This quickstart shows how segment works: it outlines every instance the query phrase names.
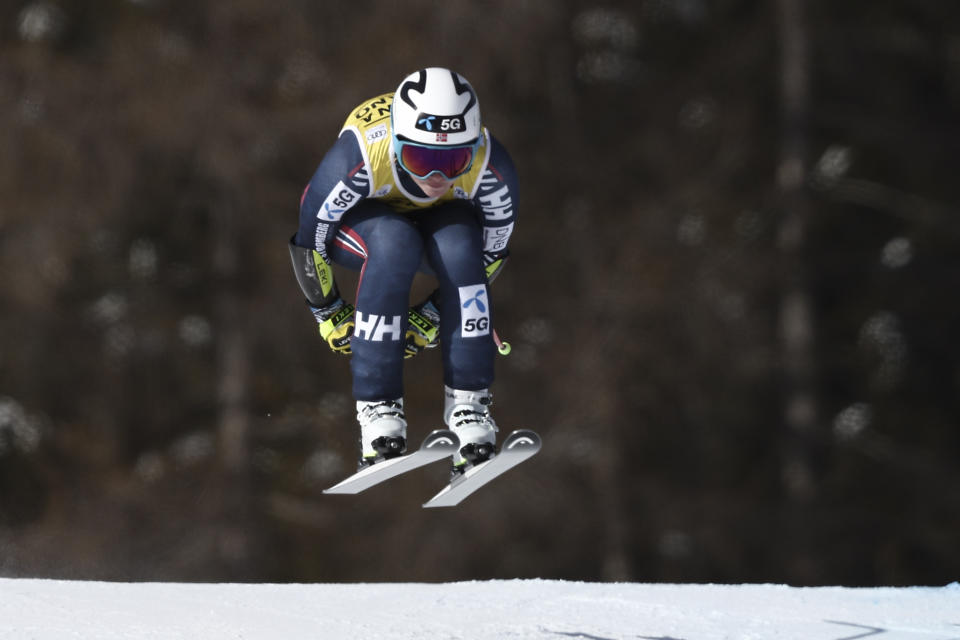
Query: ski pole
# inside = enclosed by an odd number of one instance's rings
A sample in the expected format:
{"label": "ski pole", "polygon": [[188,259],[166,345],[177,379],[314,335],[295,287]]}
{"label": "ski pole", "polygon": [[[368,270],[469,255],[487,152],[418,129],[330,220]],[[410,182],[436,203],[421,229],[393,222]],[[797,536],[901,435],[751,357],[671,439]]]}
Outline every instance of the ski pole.
{"label": "ski pole", "polygon": [[498,350],[501,355],[506,356],[510,354],[512,350],[512,348],[509,342],[501,341],[495,329],[493,331],[493,338]]}

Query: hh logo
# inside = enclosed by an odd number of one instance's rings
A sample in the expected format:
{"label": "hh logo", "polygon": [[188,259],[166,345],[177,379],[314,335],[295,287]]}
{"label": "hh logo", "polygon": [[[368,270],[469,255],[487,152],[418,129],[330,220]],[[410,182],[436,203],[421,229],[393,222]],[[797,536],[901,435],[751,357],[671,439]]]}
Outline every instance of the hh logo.
{"label": "hh logo", "polygon": [[404,336],[405,327],[402,323],[402,317],[398,315],[393,316],[389,321],[385,316],[374,314],[364,314],[358,310],[355,314],[355,337],[365,340],[380,342],[387,340],[386,335],[390,336],[390,341],[400,341]]}
{"label": "hh logo", "polygon": [[487,289],[485,285],[476,285],[458,288],[461,306],[461,333],[463,337],[478,337],[490,334],[490,322],[489,305]]}
{"label": "hh logo", "polygon": [[513,214],[512,198],[508,187],[504,185],[499,189],[481,194],[478,199],[486,219],[490,221],[504,220],[510,218]]}

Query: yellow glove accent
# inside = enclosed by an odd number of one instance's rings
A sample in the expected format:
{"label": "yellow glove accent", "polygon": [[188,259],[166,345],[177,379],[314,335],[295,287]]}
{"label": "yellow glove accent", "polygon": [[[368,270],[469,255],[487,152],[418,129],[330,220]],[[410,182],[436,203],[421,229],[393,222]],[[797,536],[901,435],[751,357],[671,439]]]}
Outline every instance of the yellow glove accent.
{"label": "yellow glove accent", "polygon": [[325,321],[319,324],[319,331],[321,336],[335,353],[352,354],[350,339],[355,329],[354,316],[354,305],[345,304]]}
{"label": "yellow glove accent", "polygon": [[410,308],[408,315],[408,326],[405,338],[405,358],[409,359],[425,348],[432,348],[438,345],[437,339],[439,330],[439,326],[414,308]]}
{"label": "yellow glove accent", "polygon": [[486,277],[487,275],[488,282],[492,282],[492,280],[496,274],[497,274],[504,264],[506,258],[500,258],[485,267]]}

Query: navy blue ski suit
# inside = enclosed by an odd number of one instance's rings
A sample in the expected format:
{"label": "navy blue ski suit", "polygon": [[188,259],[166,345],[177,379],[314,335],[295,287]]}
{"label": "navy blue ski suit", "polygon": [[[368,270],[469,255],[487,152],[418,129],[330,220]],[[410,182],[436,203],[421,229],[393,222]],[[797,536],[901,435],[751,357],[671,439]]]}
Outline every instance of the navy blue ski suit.
{"label": "navy blue ski suit", "polygon": [[475,390],[488,388],[493,381],[495,349],[488,282],[504,264],[517,213],[517,176],[512,160],[503,146],[484,129],[484,142],[468,174],[457,179],[449,193],[439,198],[429,199],[397,162],[392,152],[389,111],[393,94],[385,94],[362,104],[351,114],[333,147],[327,152],[302,195],[298,228],[292,244],[317,252],[319,259],[361,272],[356,298],[355,329],[351,340],[353,391],[356,400],[396,399],[403,396],[403,358],[410,290],[416,272],[435,275],[439,286],[440,342],[444,368],[444,383],[453,389]]}

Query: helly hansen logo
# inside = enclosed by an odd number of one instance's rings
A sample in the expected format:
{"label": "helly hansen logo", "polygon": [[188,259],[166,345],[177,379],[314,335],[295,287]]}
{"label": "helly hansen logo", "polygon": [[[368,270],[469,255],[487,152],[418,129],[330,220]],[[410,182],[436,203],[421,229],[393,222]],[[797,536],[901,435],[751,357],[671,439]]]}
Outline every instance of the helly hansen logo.
{"label": "helly hansen logo", "polygon": [[397,314],[388,320],[387,317],[375,314],[365,314],[356,310],[355,319],[355,338],[377,342],[384,342],[389,334],[389,341],[400,341],[404,336],[402,317]]}
{"label": "helly hansen logo", "polygon": [[[513,207],[512,198],[508,186],[505,185],[496,190],[487,187],[487,178],[485,177],[478,199],[485,217],[489,221],[507,220],[513,215]],[[488,169],[487,174],[492,174]]]}

